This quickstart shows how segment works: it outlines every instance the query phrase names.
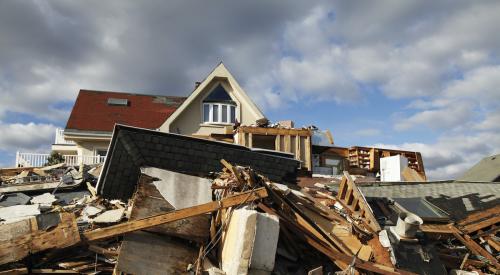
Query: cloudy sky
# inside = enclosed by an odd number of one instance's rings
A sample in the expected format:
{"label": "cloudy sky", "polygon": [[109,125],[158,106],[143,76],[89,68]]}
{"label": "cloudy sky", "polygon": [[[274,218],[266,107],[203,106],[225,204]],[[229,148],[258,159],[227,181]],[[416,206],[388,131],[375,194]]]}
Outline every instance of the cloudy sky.
{"label": "cloudy sky", "polygon": [[422,152],[428,175],[435,179],[453,178],[484,156],[500,152],[500,1],[400,1],[226,1],[32,1],[2,0],[0,4],[0,166],[13,166],[16,150],[27,152],[45,152],[54,139],[55,128],[64,126],[79,89],[94,89],[170,95],[187,95],[192,89],[195,81],[201,80],[222,60],[270,120],[291,119],[299,126],[313,124],[321,128],[331,130],[338,146],[373,145],[400,148]]}

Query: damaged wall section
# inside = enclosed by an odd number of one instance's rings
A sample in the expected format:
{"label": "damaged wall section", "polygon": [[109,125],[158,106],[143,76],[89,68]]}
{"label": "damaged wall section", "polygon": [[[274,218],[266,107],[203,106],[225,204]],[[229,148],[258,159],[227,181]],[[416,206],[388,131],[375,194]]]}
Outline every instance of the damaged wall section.
{"label": "damaged wall section", "polygon": [[128,200],[132,195],[140,173],[140,167],[149,166],[197,176],[205,176],[214,171],[219,171],[223,168],[220,159],[225,159],[238,165],[251,166],[257,171],[274,181],[293,181],[296,177],[296,171],[299,165],[298,161],[293,159],[293,155],[280,152],[256,152],[246,147],[222,142],[200,139],[181,135],[150,130],[121,125],[116,125],[101,175],[99,179],[97,189],[104,198]]}

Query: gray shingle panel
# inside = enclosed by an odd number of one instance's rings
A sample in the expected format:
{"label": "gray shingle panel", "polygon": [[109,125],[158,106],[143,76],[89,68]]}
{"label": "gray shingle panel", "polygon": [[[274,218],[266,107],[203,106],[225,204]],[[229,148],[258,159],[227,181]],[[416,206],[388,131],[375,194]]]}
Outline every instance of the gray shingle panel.
{"label": "gray shingle panel", "polygon": [[461,219],[471,212],[489,208],[500,204],[500,182],[451,182],[447,182],[406,183],[382,183],[359,186],[366,197],[393,198],[425,198],[430,202],[449,213],[456,219]]}
{"label": "gray shingle panel", "polygon": [[[251,167],[274,181],[295,180],[299,161],[295,160],[292,154],[254,151],[246,147],[224,142],[212,141],[175,134],[167,133],[121,125],[116,125],[105,162],[98,183],[98,192],[105,198],[126,200],[132,196],[140,173],[140,166],[146,166],[155,167],[198,176],[205,176],[212,172],[218,172],[222,170],[221,157],[232,163]],[[170,148],[165,151],[161,148]],[[160,149],[157,145],[163,145]]]}

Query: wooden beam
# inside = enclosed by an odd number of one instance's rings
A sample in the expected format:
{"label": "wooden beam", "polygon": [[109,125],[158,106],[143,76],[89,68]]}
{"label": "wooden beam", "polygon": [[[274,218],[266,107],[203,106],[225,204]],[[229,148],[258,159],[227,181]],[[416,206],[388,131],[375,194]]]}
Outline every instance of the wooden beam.
{"label": "wooden beam", "polygon": [[305,165],[310,172],[312,169],[312,161],[311,138],[310,136],[306,136],[304,143]]}
{"label": "wooden beam", "polygon": [[[340,201],[349,206],[352,211],[355,208],[351,206],[354,201],[358,204],[362,214],[366,219],[366,224],[375,232],[380,232],[381,228],[376,219],[371,208],[365,198],[363,194],[361,193],[348,172],[344,170],[344,176],[341,182],[339,192],[337,197]],[[342,197],[343,191],[347,186],[347,192],[345,196],[346,197]]]}
{"label": "wooden beam", "polygon": [[275,150],[278,151],[282,151],[281,144],[281,135],[276,135],[275,142]]}
{"label": "wooden beam", "polygon": [[94,241],[116,236],[166,223],[211,212],[222,209],[242,204],[267,197],[267,192],[265,188],[260,188],[255,190],[249,191],[236,195],[225,198],[219,201],[215,201],[187,208],[141,219],[127,222],[104,228],[101,228],[83,233],[83,238],[87,241]]}
{"label": "wooden beam", "polygon": [[453,231],[453,235],[454,235],[456,239],[463,243],[472,253],[482,256],[488,260],[495,268],[500,269],[500,265],[496,259],[495,257],[494,257],[478,244],[474,241],[472,239],[469,235],[465,234],[464,233],[462,237],[462,232],[452,225],[450,225],[449,228]]}
{"label": "wooden beam", "polygon": [[248,133],[248,146],[249,148],[253,148],[253,135],[252,133]]}
{"label": "wooden beam", "polygon": [[63,248],[68,247],[80,242],[80,236],[74,214],[70,213],[59,213],[59,223],[53,228],[47,231],[38,227],[37,218],[26,219],[16,222],[5,224],[0,226],[0,264],[3,264],[20,260],[30,254],[54,248]]}
{"label": "wooden beam", "polygon": [[264,135],[292,135],[307,136],[311,136],[312,134],[311,130],[305,129],[298,129],[276,128],[256,127],[246,126],[241,126],[238,128],[238,132],[249,133]]}

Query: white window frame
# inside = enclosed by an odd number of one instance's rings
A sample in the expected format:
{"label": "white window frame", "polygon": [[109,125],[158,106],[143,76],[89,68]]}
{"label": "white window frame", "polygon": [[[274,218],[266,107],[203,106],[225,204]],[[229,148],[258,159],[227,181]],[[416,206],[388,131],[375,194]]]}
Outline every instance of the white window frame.
{"label": "white window frame", "polygon": [[[205,124],[218,124],[233,125],[234,123],[235,122],[231,122],[231,107],[234,107],[235,111],[233,120],[236,121],[237,115],[237,105],[234,104],[210,102],[204,102],[202,106],[202,122]],[[216,104],[218,107],[218,113],[217,120],[216,122],[213,118],[213,108]],[[222,121],[222,106],[226,106],[227,121]],[[205,121],[205,105],[208,105],[209,107],[208,121]]]}

